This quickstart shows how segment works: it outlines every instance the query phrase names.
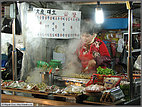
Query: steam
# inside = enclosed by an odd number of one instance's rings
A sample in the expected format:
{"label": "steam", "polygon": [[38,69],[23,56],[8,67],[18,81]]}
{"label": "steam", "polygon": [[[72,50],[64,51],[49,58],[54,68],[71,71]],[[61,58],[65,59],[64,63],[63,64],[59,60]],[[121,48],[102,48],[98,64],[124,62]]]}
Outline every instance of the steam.
{"label": "steam", "polygon": [[[38,29],[36,25],[32,25],[33,21],[33,20],[31,21],[25,18],[24,21],[23,26],[23,30],[24,28],[23,34],[25,37],[25,46],[26,50],[23,57],[21,73],[21,79],[25,79],[27,75],[25,75],[28,71],[29,73],[29,77],[32,78],[28,81],[33,82],[41,82],[40,73],[36,71],[41,70],[34,67],[36,67],[36,61],[40,61],[39,60],[48,62],[51,60],[53,52],[53,50],[57,44],[57,43],[64,44],[64,47],[66,47],[65,54],[66,58],[66,62],[64,68],[64,69],[62,72],[62,74],[66,75],[70,75],[74,73],[80,73],[81,71],[81,64],[78,59],[78,57],[74,54],[79,45],[80,41],[80,39],[71,39],[67,47],[67,40],[62,40],[62,42],[54,39],[45,39],[47,40],[40,38],[34,38],[34,35],[30,29],[26,26],[27,22],[30,22],[34,31],[38,31],[35,29]],[[49,3],[47,7],[49,8],[53,8],[56,7],[56,8],[60,7],[60,9],[65,10],[78,11],[80,10],[80,6],[76,5],[76,4],[60,2],[56,2],[52,3]],[[83,19],[85,20],[81,20],[81,34],[84,32],[88,31],[86,30],[94,29],[94,33],[95,32],[98,30],[96,26],[92,20],[91,21],[89,20]],[[25,12],[24,15],[30,15],[27,13]],[[34,15],[30,14],[32,16]],[[28,6],[23,6],[26,7]],[[72,65],[71,63],[72,61]]]}
{"label": "steam", "polygon": [[38,72],[42,70],[39,68],[35,68],[34,67],[33,72],[31,72],[28,74],[26,82],[31,83],[41,83],[42,81],[40,74],[40,72]]}
{"label": "steam", "polygon": [[[46,44],[44,40],[45,39],[39,38],[35,38],[33,32],[38,31],[37,29],[38,29],[37,25],[34,25],[38,23],[37,22],[37,21],[32,19],[28,19],[27,17],[29,14],[32,18],[33,17],[33,13],[29,12],[29,13],[25,10],[28,5],[24,3],[24,5],[22,2],[21,6],[23,6],[22,12],[23,16],[23,22],[22,20],[23,24],[22,22],[23,27],[22,25],[24,39],[25,41],[24,40],[25,49],[26,49],[24,53],[23,58],[21,72],[20,78],[21,80],[25,80],[27,75],[26,74],[30,72],[31,72],[30,76],[35,75],[35,77],[37,77],[36,75],[39,75],[35,72],[33,72],[34,67],[35,69],[36,63],[36,62],[40,60],[45,61],[46,59]],[[31,24],[28,26],[26,25]],[[34,23],[35,21],[36,23]],[[33,80],[35,80],[34,78]]]}
{"label": "steam", "polygon": [[[69,46],[65,45],[63,46],[67,48],[65,50],[66,62],[62,71],[62,74],[60,75],[67,75],[65,76],[70,75],[82,73],[81,72],[82,67],[78,57],[75,53],[80,44],[81,40],[80,38],[78,39],[71,39],[68,45]],[[81,6],[71,3],[57,2],[56,1],[56,5],[57,5],[63,10],[79,11],[81,7]],[[95,28],[94,22],[93,20],[89,20],[83,19],[85,20],[81,20],[81,28],[80,32],[81,31],[80,35],[82,35],[82,33],[87,32],[85,31],[91,30]]]}
{"label": "steam", "polygon": [[79,61],[77,56],[75,52],[76,52],[76,50],[80,43],[80,39],[74,39],[70,41],[66,49],[65,54],[66,58],[66,62],[64,68],[62,72],[62,75],[66,75],[79,74],[81,71],[81,65],[80,61]]}
{"label": "steam", "polygon": [[57,1],[56,3],[55,1],[56,4],[62,8],[62,10],[66,10],[79,11],[79,10],[81,6],[71,3],[66,3]]}

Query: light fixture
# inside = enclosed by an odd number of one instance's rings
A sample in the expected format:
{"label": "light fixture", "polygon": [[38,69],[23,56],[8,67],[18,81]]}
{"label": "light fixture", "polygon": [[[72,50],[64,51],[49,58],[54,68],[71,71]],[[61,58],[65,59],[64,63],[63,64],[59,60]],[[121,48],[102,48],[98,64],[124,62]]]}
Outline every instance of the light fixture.
{"label": "light fixture", "polygon": [[104,21],[104,17],[103,10],[100,6],[100,2],[98,0],[97,2],[97,7],[95,9],[95,20],[97,24],[102,24]]}

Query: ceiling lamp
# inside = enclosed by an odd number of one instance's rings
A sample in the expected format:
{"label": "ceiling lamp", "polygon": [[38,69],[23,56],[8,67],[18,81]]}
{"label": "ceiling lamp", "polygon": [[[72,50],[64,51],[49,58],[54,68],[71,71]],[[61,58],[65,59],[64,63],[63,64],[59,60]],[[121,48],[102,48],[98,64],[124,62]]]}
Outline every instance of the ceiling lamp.
{"label": "ceiling lamp", "polygon": [[102,24],[104,21],[104,17],[103,10],[100,6],[100,2],[98,0],[97,2],[97,7],[95,9],[95,20],[97,24]]}

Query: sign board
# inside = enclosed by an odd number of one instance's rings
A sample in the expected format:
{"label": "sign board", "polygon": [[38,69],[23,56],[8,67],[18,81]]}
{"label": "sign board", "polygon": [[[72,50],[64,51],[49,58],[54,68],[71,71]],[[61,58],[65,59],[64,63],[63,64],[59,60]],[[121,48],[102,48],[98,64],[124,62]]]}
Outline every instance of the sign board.
{"label": "sign board", "polygon": [[[81,16],[81,12],[79,11],[60,10],[54,9],[49,9],[37,8],[33,8],[34,16],[36,17],[32,17],[32,20],[36,21],[36,27],[38,28],[37,30],[33,30],[33,32],[36,31],[36,33],[34,33],[34,36],[38,37],[47,38],[60,38],[64,39],[71,38],[79,38],[80,36],[80,26]],[[32,28],[34,28],[33,26]],[[36,19],[33,19],[34,18]]]}

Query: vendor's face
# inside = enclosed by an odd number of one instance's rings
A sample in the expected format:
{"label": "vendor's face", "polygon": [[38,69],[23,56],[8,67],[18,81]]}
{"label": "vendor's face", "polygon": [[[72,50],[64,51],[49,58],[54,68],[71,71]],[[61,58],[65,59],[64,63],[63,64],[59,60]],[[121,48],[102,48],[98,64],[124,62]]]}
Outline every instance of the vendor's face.
{"label": "vendor's face", "polygon": [[92,41],[93,37],[92,35],[84,33],[83,35],[82,33],[81,39],[84,44],[88,44]]}

